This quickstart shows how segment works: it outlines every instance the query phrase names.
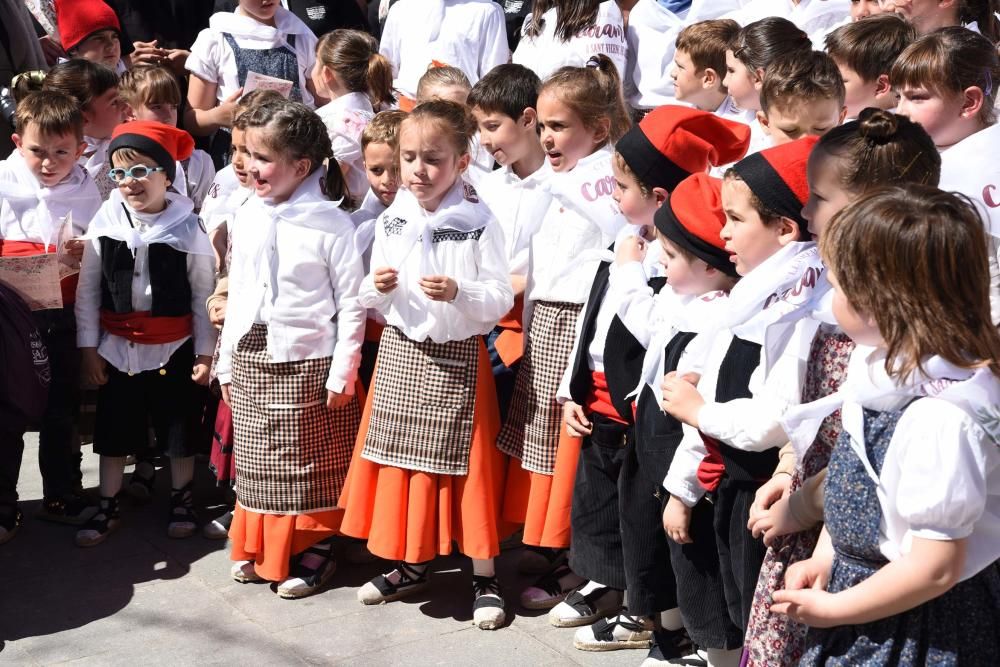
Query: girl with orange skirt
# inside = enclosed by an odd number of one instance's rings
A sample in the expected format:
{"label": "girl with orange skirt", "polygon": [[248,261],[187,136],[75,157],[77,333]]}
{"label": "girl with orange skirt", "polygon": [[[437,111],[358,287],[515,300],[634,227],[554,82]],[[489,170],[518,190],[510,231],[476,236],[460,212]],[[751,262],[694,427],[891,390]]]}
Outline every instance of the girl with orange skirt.
{"label": "girl with orange skirt", "polygon": [[357,594],[363,604],[379,604],[410,596],[429,585],[428,564],[435,556],[451,554],[453,540],[473,564],[473,622],[482,629],[495,629],[505,622],[504,604],[493,566],[501,539],[500,506],[506,461],[494,444],[499,425],[494,384],[483,338],[512,306],[513,297],[500,225],[470,185],[460,178],[470,162],[469,142],[477,126],[467,110],[454,102],[435,100],[421,104],[402,122],[398,144],[402,185],[393,204],[376,219],[370,274],[361,285],[360,300],[365,307],[377,309],[386,318],[377,363],[341,505],[346,508],[341,532],[368,541],[368,550],[398,564],[362,587]]}

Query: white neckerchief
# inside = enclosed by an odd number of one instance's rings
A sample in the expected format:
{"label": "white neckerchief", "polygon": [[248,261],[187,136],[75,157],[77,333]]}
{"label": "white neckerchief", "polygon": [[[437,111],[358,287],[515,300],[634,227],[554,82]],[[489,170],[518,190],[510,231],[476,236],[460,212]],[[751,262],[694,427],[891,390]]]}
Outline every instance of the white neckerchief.
{"label": "white neckerchief", "polygon": [[95,239],[103,237],[124,241],[134,256],[139,248],[155,244],[166,244],[177,250],[188,254],[214,256],[214,252],[207,235],[198,218],[193,212],[193,203],[187,198],[170,192],[166,194],[167,207],[157,216],[153,225],[140,229],[137,223],[143,219],[125,203],[120,191],[115,188],[92,221],[84,239]]}
{"label": "white neckerchief", "polygon": [[92,177],[96,178],[95,170],[100,171],[106,169],[109,163],[108,156],[108,150],[110,143],[110,139],[98,139],[84,135],[84,140],[86,144],[81,164]]}
{"label": "white neckerchief", "polygon": [[[54,220],[49,208],[49,201],[56,202],[71,209],[78,203],[94,199],[98,194],[84,169],[79,165],[75,165],[69,175],[56,185],[49,187],[42,185],[28,167],[19,151],[15,150],[8,158],[9,174],[14,177],[11,181],[0,182],[0,199],[5,200],[15,217],[24,224],[29,216],[34,216],[34,222],[40,233],[40,238],[46,248],[57,243],[65,218]],[[78,225],[84,225],[90,220],[77,220]]]}
{"label": "white neckerchief", "polygon": [[433,231],[440,229],[452,229],[464,234],[483,227],[493,215],[481,200],[473,187],[459,177],[434,212],[426,211],[408,190],[400,188],[392,205],[386,211],[384,215],[405,220],[399,237],[387,239],[386,256],[393,266],[401,269],[412,251],[419,243],[422,248],[421,269],[425,276],[440,273],[433,256]]}
{"label": "white neckerchief", "polygon": [[729,301],[728,326],[735,336],[753,343],[764,344],[766,329],[773,324],[793,322],[807,316],[813,310],[812,305],[817,289],[821,292],[828,289],[825,273],[816,244],[811,242],[793,242],[778,251],[740,280],[731,291]]}
{"label": "white neckerchief", "polygon": [[296,51],[287,41],[288,35],[306,35],[311,33],[307,26],[297,17],[285,8],[279,7],[274,15],[275,26],[271,27],[251,17],[235,12],[220,12],[211,16],[209,24],[210,28],[218,32],[231,34],[235,37],[269,44],[273,48],[288,46],[289,50]]}
{"label": "white neckerchief", "polygon": [[866,452],[864,436],[863,407],[883,403],[888,399],[935,397],[949,402],[962,409],[982,427],[995,443],[1000,443],[1000,412],[997,407],[997,381],[989,369],[966,369],[958,367],[938,356],[929,357],[923,362],[924,372],[915,372],[900,382],[891,378],[885,368],[885,350],[857,345],[851,356],[846,379],[837,392],[813,402],[790,408],[779,420],[800,461],[814,440],[823,420],[837,409],[841,409],[843,428],[850,436],[851,446],[858,455],[872,479],[878,484],[879,478],[869,460]]}

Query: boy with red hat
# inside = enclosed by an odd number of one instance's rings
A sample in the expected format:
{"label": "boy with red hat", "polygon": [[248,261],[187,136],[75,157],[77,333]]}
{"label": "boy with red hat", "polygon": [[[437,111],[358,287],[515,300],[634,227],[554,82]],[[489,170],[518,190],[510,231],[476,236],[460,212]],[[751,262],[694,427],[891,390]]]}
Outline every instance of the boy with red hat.
{"label": "boy with red hat", "polygon": [[[644,335],[637,339],[619,318],[621,293],[608,288],[616,270],[609,258],[597,270],[583,316],[579,319],[575,348],[558,394],[569,433],[583,437],[572,503],[572,535],[570,567],[589,582],[550,612],[550,622],[558,626],[588,625],[577,631],[574,642],[579,649],[648,648],[654,640],[654,631],[666,628],[656,640],[683,648],[686,642],[677,613],[668,613],[676,607],[669,572],[663,582],[640,581],[639,573],[662,567],[668,555],[663,537],[659,563],[648,534],[638,540],[633,534],[633,518],[653,491],[638,497],[634,490],[642,483],[634,449],[634,423],[630,393],[638,383],[646,342]],[[704,173],[712,165],[734,161],[743,155],[749,142],[749,128],[703,111],[677,106],[663,106],[650,113],[618,142],[612,163],[617,185],[614,197],[636,233],[651,229],[655,212],[679,183],[692,173]],[[646,245],[633,236],[619,240],[618,246]],[[663,278],[653,278],[653,292],[664,285]],[[619,612],[628,587],[628,611]],[[659,504],[651,512],[658,527]],[[667,652],[680,655],[681,648],[666,648]]]}
{"label": "boy with red hat", "polygon": [[[730,293],[725,314],[711,325],[718,330],[697,379],[674,373],[664,377],[662,408],[677,420],[699,430],[702,438],[684,438],[663,484],[671,495],[663,518],[676,542],[686,542],[690,531],[683,525],[704,510],[702,500],[707,496],[714,505],[713,530],[718,551],[720,581],[728,615],[709,627],[735,651],[733,636],[742,638],[766,547],[746,529],[752,504],[772,502],[754,495],[774,473],[778,464],[778,449],[788,441],[778,421],[788,408],[799,403],[807,354],[818,324],[809,316],[823,268],[801,211],[809,195],[805,163],[818,138],[809,137],[749,155],[727,172],[721,188],[721,200],[727,222],[720,233],[740,280]],[[705,605],[705,590],[693,598],[692,604]]]}
{"label": "boy with red hat", "polygon": [[126,68],[122,61],[121,28],[118,17],[114,10],[102,0],[55,0],[55,10],[58,29],[63,49],[70,58],[80,58],[104,65],[118,74],[122,74]]}
{"label": "boy with red hat", "polygon": [[120,125],[112,135],[109,152],[113,166],[108,176],[119,185],[90,224],[77,293],[78,344],[82,351],[84,381],[99,386],[94,449],[100,456],[100,510],[75,536],[78,546],[93,546],[103,541],[119,524],[118,495],[121,490],[125,458],[147,443],[147,424],[152,424],[158,446],[170,457],[172,484],[169,537],[187,537],[197,529],[191,493],[195,448],[202,404],[196,385],[207,385],[217,336],[204,305],[214,286],[214,253],[206,233],[187,198],[167,191],[176,174],[176,163],[192,154],[194,140],[185,132],[159,122],[135,121]]}

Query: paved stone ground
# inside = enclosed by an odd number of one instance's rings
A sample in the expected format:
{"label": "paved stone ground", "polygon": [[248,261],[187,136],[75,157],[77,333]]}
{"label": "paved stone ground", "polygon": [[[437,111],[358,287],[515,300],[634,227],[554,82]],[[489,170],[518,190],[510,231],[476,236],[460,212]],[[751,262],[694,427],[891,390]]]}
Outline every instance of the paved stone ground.
{"label": "paved stone ground", "polygon": [[[377,607],[365,607],[356,602],[355,589],[384,568],[384,563],[341,567],[326,590],[313,597],[297,601],[281,600],[264,584],[238,585],[227,576],[230,563],[225,544],[197,536],[183,541],[166,538],[168,471],[158,473],[158,494],[149,506],[123,501],[123,526],[104,544],[88,550],[73,546],[74,529],[32,519],[42,494],[37,465],[37,440],[30,435],[26,445],[19,489],[27,521],[16,538],[0,548],[0,664],[144,665],[232,664],[251,665],[321,664],[394,665],[639,665],[646,652],[585,653],[572,648],[573,630],[550,628],[543,612],[526,613],[511,603],[529,580],[513,573],[518,548],[504,552],[498,564],[508,597],[508,627],[490,633],[471,627],[471,575],[468,560],[456,556],[434,562],[432,587],[416,598]],[[222,499],[200,464],[198,500],[220,514]],[[96,488],[98,459],[86,449],[84,468],[86,485]]]}

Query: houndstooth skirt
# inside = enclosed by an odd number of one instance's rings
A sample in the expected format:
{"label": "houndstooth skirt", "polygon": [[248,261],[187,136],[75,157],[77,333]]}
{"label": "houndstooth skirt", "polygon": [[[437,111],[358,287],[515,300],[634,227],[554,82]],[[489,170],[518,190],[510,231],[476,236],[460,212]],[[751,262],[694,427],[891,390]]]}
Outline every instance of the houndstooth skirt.
{"label": "houndstooth skirt", "polygon": [[291,362],[273,363],[267,351],[267,327],[256,323],[240,341],[234,354],[231,391],[232,399],[234,451],[236,466],[236,493],[241,506],[258,513],[303,514],[336,508],[360,423],[360,406],[356,398],[344,408],[330,411],[326,406],[326,383],[331,363],[331,357]]}
{"label": "houndstooth skirt", "polygon": [[444,475],[467,475],[472,436],[479,349],[482,344],[478,337],[438,344],[432,341],[417,342],[408,338],[395,327],[388,326],[383,329],[374,379],[371,417],[362,456],[377,464]]}
{"label": "houndstooth skirt", "polygon": [[568,363],[575,336],[576,321],[583,304],[539,302],[535,304],[527,335],[528,340],[515,383],[508,415],[497,441],[498,448],[503,452],[521,460],[523,469],[540,474],[553,475],[562,419],[561,409],[556,399],[556,393]]}

